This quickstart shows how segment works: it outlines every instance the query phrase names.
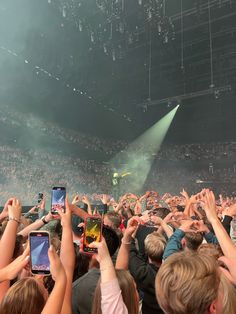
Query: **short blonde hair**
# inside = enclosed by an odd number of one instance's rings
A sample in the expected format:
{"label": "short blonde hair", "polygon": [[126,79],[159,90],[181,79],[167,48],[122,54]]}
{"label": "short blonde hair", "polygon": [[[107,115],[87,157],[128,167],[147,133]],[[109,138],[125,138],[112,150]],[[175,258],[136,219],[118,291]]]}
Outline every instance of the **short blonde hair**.
{"label": "short blonde hair", "polygon": [[225,276],[222,272],[220,281],[219,292],[221,299],[222,297],[223,309],[222,314],[235,313],[236,309],[236,291],[234,287]]}
{"label": "short blonde hair", "polygon": [[157,262],[161,262],[166,245],[166,239],[160,234],[156,232],[153,232],[146,237],[144,243],[145,247],[145,251],[148,256],[152,261]]}
{"label": "short blonde hair", "polygon": [[155,285],[157,299],[159,304],[165,313],[172,314],[185,314],[189,313],[194,314],[205,313],[213,301],[217,299],[220,281],[220,276],[215,259],[207,255],[200,255],[194,252],[183,252],[179,253],[176,253],[170,256],[162,265],[157,273]]}

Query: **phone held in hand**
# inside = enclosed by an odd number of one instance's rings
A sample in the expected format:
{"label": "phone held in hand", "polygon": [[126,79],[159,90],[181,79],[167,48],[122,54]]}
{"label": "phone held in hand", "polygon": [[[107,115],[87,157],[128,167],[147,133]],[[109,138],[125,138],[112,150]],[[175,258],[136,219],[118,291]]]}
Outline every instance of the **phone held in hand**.
{"label": "phone held in hand", "polygon": [[46,275],[50,275],[50,264],[48,256],[48,251],[50,244],[50,237],[48,232],[46,231],[31,231],[29,235],[30,249],[31,271],[32,274]]}
{"label": "phone held in hand", "polygon": [[65,212],[65,204],[66,192],[66,188],[64,187],[53,187],[52,191],[51,204],[51,212],[53,215],[57,215],[58,213],[58,209],[62,211],[63,212]]}
{"label": "phone held in hand", "polygon": [[43,199],[44,195],[43,193],[38,193],[38,201],[37,199],[38,205],[40,205]]}
{"label": "phone held in hand", "polygon": [[101,217],[97,216],[90,216],[86,218],[85,223],[84,235],[83,242],[83,251],[87,253],[97,253],[97,249],[95,248],[90,248],[89,245],[90,243],[95,242],[99,242],[101,241],[102,233],[102,221]]}

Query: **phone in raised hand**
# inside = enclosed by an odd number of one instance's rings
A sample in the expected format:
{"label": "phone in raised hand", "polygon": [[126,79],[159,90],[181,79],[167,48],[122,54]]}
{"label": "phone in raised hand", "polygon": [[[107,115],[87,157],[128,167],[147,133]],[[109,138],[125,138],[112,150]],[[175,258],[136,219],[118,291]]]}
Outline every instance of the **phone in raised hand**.
{"label": "phone in raised hand", "polygon": [[83,243],[83,251],[87,253],[97,253],[97,249],[95,248],[90,248],[89,245],[90,243],[95,242],[100,242],[102,237],[102,218],[98,216],[90,216],[85,219],[85,225]]}
{"label": "phone in raised hand", "polygon": [[65,212],[65,204],[66,192],[66,188],[64,187],[53,187],[52,191],[51,204],[51,212],[53,215],[57,215],[58,213],[58,209],[62,211],[63,212]]}
{"label": "phone in raised hand", "polygon": [[48,232],[46,231],[31,231],[29,235],[30,248],[31,274],[50,275],[50,264],[48,256],[48,251],[50,244],[50,237]]}

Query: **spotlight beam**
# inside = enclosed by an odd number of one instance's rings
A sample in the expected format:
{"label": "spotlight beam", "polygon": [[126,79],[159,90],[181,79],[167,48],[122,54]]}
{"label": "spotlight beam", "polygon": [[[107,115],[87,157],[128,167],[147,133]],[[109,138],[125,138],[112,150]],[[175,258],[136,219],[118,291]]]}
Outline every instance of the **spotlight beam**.
{"label": "spotlight beam", "polygon": [[[138,193],[142,191],[144,185],[149,173],[152,166],[153,161],[161,146],[165,138],[170,126],[179,107],[178,105],[141,135],[130,144],[124,152],[119,153],[111,160],[111,164],[118,164],[122,158],[125,161],[117,167],[117,173],[121,174],[129,171],[132,173],[129,177],[127,185],[128,190]],[[137,152],[140,148],[141,153]]]}

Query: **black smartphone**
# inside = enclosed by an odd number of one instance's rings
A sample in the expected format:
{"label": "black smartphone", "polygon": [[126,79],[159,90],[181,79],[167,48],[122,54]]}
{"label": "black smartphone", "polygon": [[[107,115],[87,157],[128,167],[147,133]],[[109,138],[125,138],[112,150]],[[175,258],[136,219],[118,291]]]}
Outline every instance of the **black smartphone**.
{"label": "black smartphone", "polygon": [[49,275],[50,275],[50,264],[48,256],[48,250],[50,245],[50,241],[49,234],[47,231],[33,231],[29,233],[30,249],[31,271],[32,274]]}
{"label": "black smartphone", "polygon": [[102,231],[102,221],[101,217],[97,216],[91,216],[86,218],[85,223],[84,235],[83,242],[83,251],[87,253],[97,253],[97,249],[95,248],[90,248],[89,245],[90,243],[95,242],[99,242],[101,241]]}
{"label": "black smartphone", "polygon": [[36,204],[37,208],[41,203],[43,199],[44,195],[43,193],[38,193],[37,206]]}
{"label": "black smartphone", "polygon": [[66,191],[65,187],[53,187],[52,191],[51,204],[51,213],[54,215],[58,214],[58,209],[62,210],[62,212],[65,212],[65,205]]}

